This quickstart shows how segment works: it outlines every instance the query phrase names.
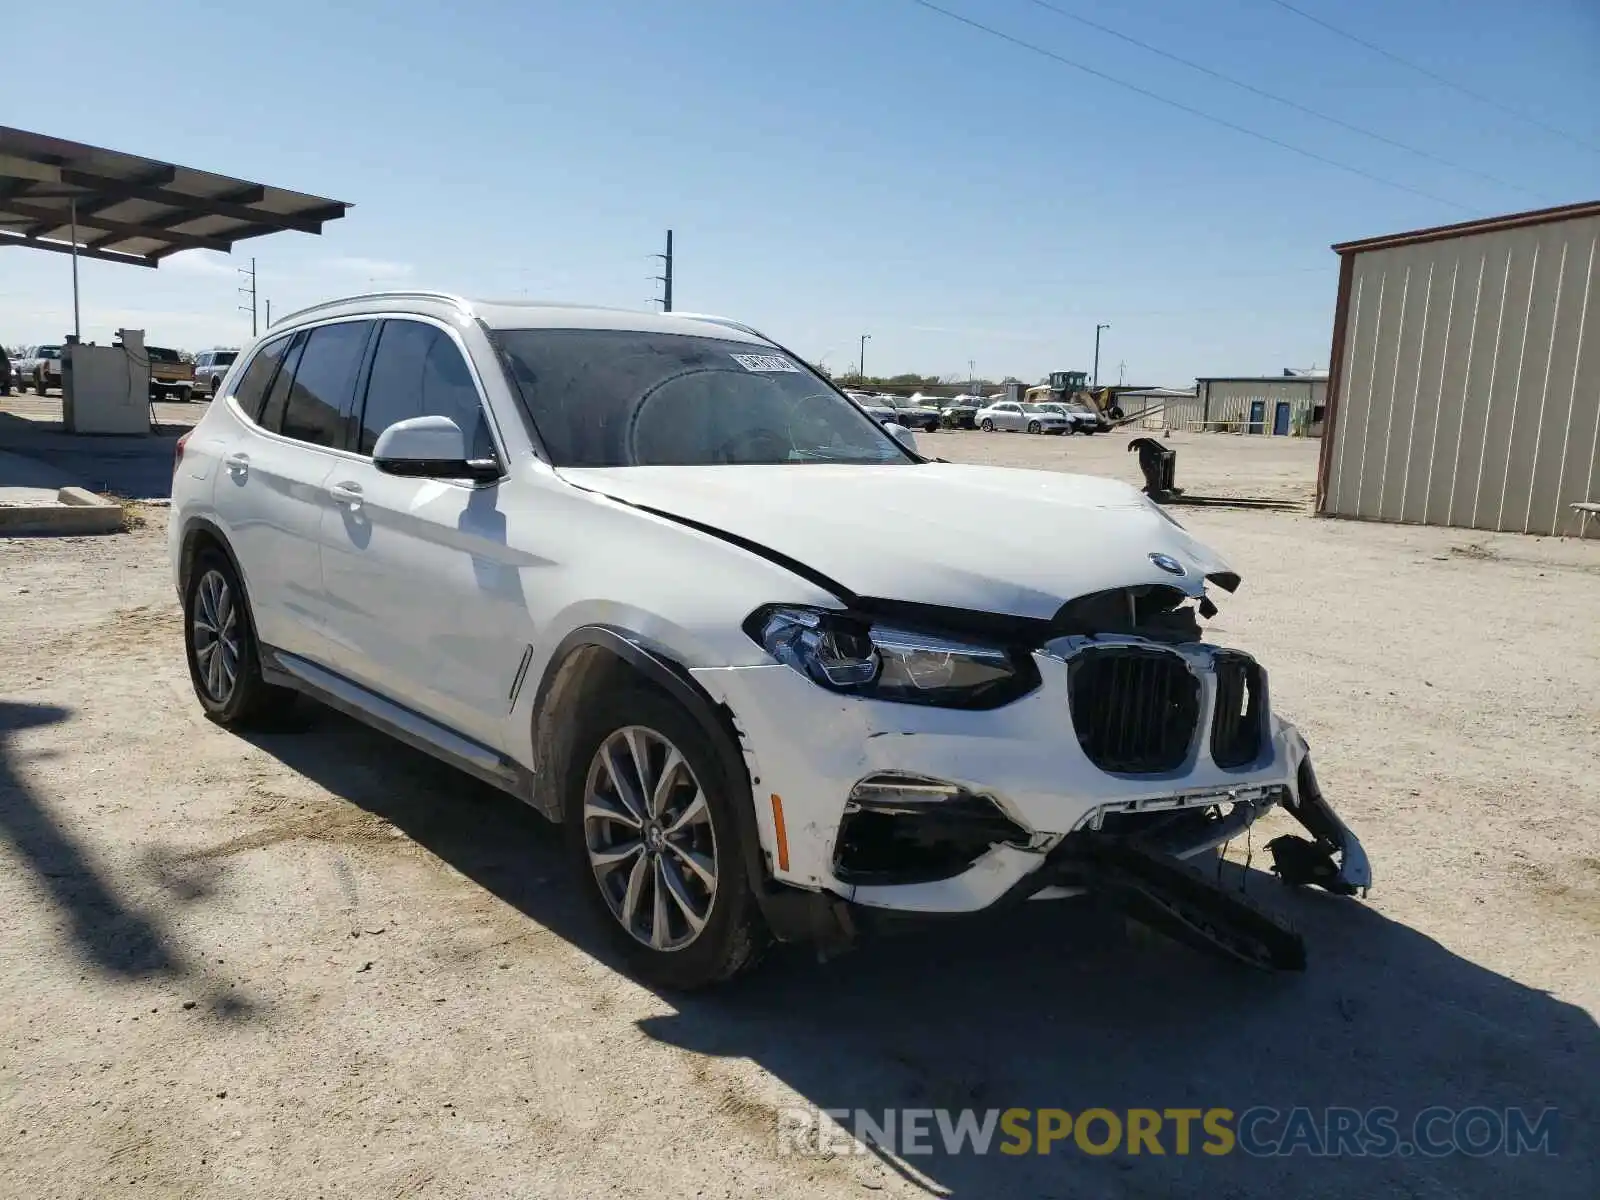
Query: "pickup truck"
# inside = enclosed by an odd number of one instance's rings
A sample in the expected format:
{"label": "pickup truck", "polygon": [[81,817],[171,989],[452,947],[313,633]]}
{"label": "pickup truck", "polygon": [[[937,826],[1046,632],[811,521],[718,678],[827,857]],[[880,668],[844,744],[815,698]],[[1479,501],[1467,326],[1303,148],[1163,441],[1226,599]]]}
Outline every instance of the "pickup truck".
{"label": "pickup truck", "polygon": [[152,400],[171,397],[187,401],[190,397],[194,383],[194,368],[192,364],[184,361],[178,351],[160,347],[146,346],[151,371],[150,392]]}
{"label": "pickup truck", "polygon": [[15,367],[19,391],[25,391],[30,385],[37,394],[43,395],[48,387],[60,388],[62,367],[61,347],[57,345],[37,345],[24,350]]}

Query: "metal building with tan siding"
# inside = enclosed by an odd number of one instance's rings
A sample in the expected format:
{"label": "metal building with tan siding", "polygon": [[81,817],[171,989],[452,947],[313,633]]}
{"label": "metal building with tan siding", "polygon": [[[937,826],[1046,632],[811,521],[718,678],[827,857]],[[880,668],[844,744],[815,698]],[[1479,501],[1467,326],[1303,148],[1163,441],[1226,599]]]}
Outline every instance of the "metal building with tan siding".
{"label": "metal building with tan siding", "polygon": [[1600,204],[1593,202],[1335,245],[1341,260],[1325,427],[1318,479],[1317,511],[1326,515],[1551,535],[1580,533],[1580,520],[1571,505],[1600,497]]}

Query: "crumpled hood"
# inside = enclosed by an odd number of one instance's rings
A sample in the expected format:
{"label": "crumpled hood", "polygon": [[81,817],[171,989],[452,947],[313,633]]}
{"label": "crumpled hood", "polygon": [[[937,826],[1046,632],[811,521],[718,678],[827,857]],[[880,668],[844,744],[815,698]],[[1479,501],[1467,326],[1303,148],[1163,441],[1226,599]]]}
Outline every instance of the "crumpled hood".
{"label": "crumpled hood", "polygon": [[[1048,620],[1069,599],[1103,590],[1141,584],[1172,585],[1198,597],[1206,576],[1231,570],[1216,555],[1169,520],[1134,487],[1101,477],[1005,468],[933,463],[882,466],[820,465],[563,468],[557,474],[579,487],[721,532],[794,560],[855,595]],[[1186,569],[1181,578],[1157,566],[1151,555],[1169,556]]]}

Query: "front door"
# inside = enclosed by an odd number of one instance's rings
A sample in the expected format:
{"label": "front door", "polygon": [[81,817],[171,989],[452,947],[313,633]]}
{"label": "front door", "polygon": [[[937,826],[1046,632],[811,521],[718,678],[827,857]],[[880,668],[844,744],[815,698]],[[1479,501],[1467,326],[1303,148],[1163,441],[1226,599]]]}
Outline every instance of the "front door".
{"label": "front door", "polygon": [[535,565],[510,550],[500,484],[474,485],[454,480],[403,478],[381,473],[369,459],[378,435],[396,421],[422,415],[447,415],[463,429],[470,457],[503,459],[463,350],[445,329],[423,321],[392,319],[382,323],[367,382],[354,458],[343,458],[327,481],[334,502],[323,523],[323,570],[329,597],[329,656],[333,669],[491,748],[503,749],[513,684],[532,633],[523,591],[523,566]]}
{"label": "front door", "polygon": [[1290,403],[1281,401],[1276,404],[1274,416],[1273,432],[1274,436],[1287,436],[1290,431]]}
{"label": "front door", "polygon": [[1259,434],[1264,431],[1264,422],[1265,402],[1260,400],[1250,402],[1249,418],[1246,433]]}

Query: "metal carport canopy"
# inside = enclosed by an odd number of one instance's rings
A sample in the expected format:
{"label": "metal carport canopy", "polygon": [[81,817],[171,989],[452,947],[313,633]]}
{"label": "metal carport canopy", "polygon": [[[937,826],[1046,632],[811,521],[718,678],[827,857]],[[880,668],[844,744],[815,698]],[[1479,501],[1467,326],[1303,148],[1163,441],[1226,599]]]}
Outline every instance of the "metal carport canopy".
{"label": "metal carport canopy", "polygon": [[168,255],[193,248],[229,252],[237,241],[288,230],[319,234],[324,222],[341,218],[350,204],[8,127],[0,126],[0,246],[24,246],[60,253],[76,255],[154,268]]}

